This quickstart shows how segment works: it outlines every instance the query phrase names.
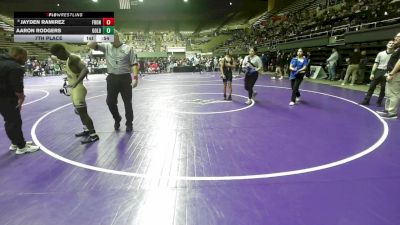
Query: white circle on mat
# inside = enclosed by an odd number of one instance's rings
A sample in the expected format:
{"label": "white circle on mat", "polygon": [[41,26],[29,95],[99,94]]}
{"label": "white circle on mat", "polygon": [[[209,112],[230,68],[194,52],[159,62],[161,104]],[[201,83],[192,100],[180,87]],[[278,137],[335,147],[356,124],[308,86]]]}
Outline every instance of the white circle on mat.
{"label": "white circle on mat", "polygon": [[[152,175],[107,169],[78,162],[68,159],[55,153],[42,144],[39,140],[36,134],[36,130],[41,121],[51,114],[72,104],[70,103],[56,108],[46,113],[35,122],[31,130],[31,135],[34,142],[40,147],[42,151],[54,158],[74,166],[104,173],[125,176],[150,179],[186,180],[187,181],[218,181],[241,180],[264,179],[268,178],[288,176],[313,172],[327,169],[345,164],[360,158],[376,150],[387,138],[389,131],[388,124],[374,111],[353,101],[337,96],[320,92],[300,89],[303,91],[336,98],[355,105],[367,110],[377,117],[383,127],[383,131],[380,138],[375,143],[369,147],[354,155],[332,162],[317,166],[302,169],[262,174],[255,174],[232,176],[204,176],[200,177],[192,176],[162,176]],[[256,85],[257,87],[261,87],[285,89],[289,89],[291,88],[276,86]],[[91,99],[103,96],[103,95],[94,96],[87,99]],[[174,85],[177,86],[193,86],[191,85]],[[203,84],[206,85],[219,85],[217,84]]]}

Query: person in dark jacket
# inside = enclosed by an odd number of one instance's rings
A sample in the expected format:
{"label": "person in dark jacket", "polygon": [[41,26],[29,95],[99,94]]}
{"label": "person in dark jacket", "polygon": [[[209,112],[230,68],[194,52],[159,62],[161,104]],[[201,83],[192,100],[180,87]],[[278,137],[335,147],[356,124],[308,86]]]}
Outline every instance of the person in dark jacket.
{"label": "person in dark jacket", "polygon": [[12,47],[8,54],[0,55],[0,113],[4,119],[5,123],[4,125],[6,133],[11,142],[10,150],[14,151],[18,154],[30,153],[39,150],[39,147],[34,145],[31,141],[26,141],[23,136],[22,127],[21,111],[23,103],[25,99],[23,79],[25,71],[23,66],[27,60],[27,52],[24,48],[18,47]]}
{"label": "person in dark jacket", "polygon": [[400,105],[400,32],[394,38],[394,48],[396,49],[391,56],[387,65],[387,73],[385,74],[387,82],[386,83],[385,96],[386,94],[385,110],[376,112],[383,118],[388,119],[397,119],[398,115],[398,109]]}
{"label": "person in dark jacket", "polygon": [[351,75],[352,78],[351,81],[350,85],[352,86],[354,85],[357,78],[358,71],[360,62],[362,57],[358,48],[355,48],[353,53],[348,60],[349,65],[348,66],[347,68],[345,77],[341,85],[346,85],[346,83]]}

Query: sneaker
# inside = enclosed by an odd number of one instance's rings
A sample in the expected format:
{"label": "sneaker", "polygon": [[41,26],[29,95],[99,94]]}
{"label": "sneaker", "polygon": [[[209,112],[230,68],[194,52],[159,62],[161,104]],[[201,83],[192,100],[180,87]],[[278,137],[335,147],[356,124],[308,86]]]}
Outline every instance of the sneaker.
{"label": "sneaker", "polygon": [[252,98],[254,102],[255,100],[256,95],[257,97],[257,92],[255,91],[253,91]]}
{"label": "sneaker", "polygon": [[77,133],[76,132],[75,137],[79,137],[88,136],[90,135],[89,131],[83,131],[79,133]]}
{"label": "sneaker", "polygon": [[227,100],[230,101],[232,101],[232,97],[230,96],[228,96]]}
{"label": "sneaker", "polygon": [[115,130],[119,130],[120,126],[120,122],[122,119],[121,115],[119,118],[119,120],[115,120],[114,127]]}
{"label": "sneaker", "polygon": [[300,97],[296,97],[296,99],[294,100],[297,102],[295,103],[300,102],[301,98]]}
{"label": "sneaker", "polygon": [[341,83],[342,86],[346,85],[344,84],[346,83]]}
{"label": "sneaker", "polygon": [[283,76],[279,77],[279,80],[282,80],[283,78]]}
{"label": "sneaker", "polygon": [[376,103],[377,107],[382,107],[383,106],[382,102],[378,102]]}
{"label": "sneaker", "polygon": [[245,104],[250,105],[252,103],[251,99],[248,99],[245,103]]}
{"label": "sneaker", "polygon": [[386,115],[381,115],[382,118],[387,119],[397,119],[398,118],[397,114],[384,114]]}
{"label": "sneaker", "polygon": [[224,100],[227,100],[227,98],[224,94]]}
{"label": "sneaker", "polygon": [[25,147],[20,149],[21,148],[17,148],[16,153],[17,154],[19,155],[22,154],[35,152],[39,150],[39,147],[32,144],[33,145],[27,145],[26,143]]}
{"label": "sneaker", "polygon": [[358,104],[362,105],[369,105],[369,101],[365,100],[364,100]]}
{"label": "sneaker", "polygon": [[375,112],[379,115],[385,115],[389,112],[386,110],[382,110],[381,111],[377,111]]}
{"label": "sneaker", "polygon": [[[18,146],[13,144],[11,144],[11,146],[9,148],[10,151],[16,151],[18,148]],[[31,141],[26,141],[26,145],[33,145],[33,142]]]}
{"label": "sneaker", "polygon": [[275,77],[271,77],[271,80],[275,80],[277,78]]}
{"label": "sneaker", "polygon": [[133,127],[132,124],[130,125],[126,125],[126,132],[132,132],[133,131]]}
{"label": "sneaker", "polygon": [[291,101],[289,104],[289,106],[294,106],[295,104],[296,103]]}
{"label": "sneaker", "polygon": [[82,144],[86,144],[95,142],[99,140],[99,136],[97,135],[92,135],[85,137],[81,142]]}

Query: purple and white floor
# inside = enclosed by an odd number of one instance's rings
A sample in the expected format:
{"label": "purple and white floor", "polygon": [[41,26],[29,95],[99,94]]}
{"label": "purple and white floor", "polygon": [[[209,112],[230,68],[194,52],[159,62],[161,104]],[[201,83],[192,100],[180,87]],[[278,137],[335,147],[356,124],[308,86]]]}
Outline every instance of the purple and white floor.
{"label": "purple and white floor", "polygon": [[[41,225],[54,224],[117,225],[122,224],[147,225],[266,225],[400,225],[400,122],[396,120],[384,121],[375,113],[376,107],[365,107],[355,104],[363,99],[364,93],[310,82],[303,82],[302,102],[294,107],[288,105],[291,93],[289,80],[272,80],[267,76],[260,77],[256,84],[257,96],[256,103],[249,106],[245,105],[246,93],[243,87],[243,77],[234,81],[233,102],[222,101],[222,83],[217,73],[193,74],[175,74],[149,75],[140,80],[133,97],[134,119],[134,132],[126,133],[123,119],[120,132],[113,131],[113,120],[105,103],[106,93],[105,75],[91,75],[85,83],[88,89],[88,108],[101,141],[86,146],[80,144],[80,139],[74,137],[74,133],[81,131],[82,127],[68,97],[58,94],[63,82],[61,77],[27,78],[25,84],[27,99],[23,111],[24,133],[27,140],[33,139],[43,150],[32,154],[18,156],[8,150],[10,143],[5,134],[3,126],[0,127],[0,225]],[[124,115],[122,100],[120,100],[120,112]]]}

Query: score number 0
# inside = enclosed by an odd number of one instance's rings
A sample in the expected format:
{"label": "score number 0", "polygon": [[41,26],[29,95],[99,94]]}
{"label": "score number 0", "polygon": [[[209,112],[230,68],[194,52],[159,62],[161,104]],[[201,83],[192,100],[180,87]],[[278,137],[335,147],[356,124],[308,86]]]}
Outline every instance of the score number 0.
{"label": "score number 0", "polygon": [[103,18],[103,26],[114,26],[115,21],[114,18]]}

